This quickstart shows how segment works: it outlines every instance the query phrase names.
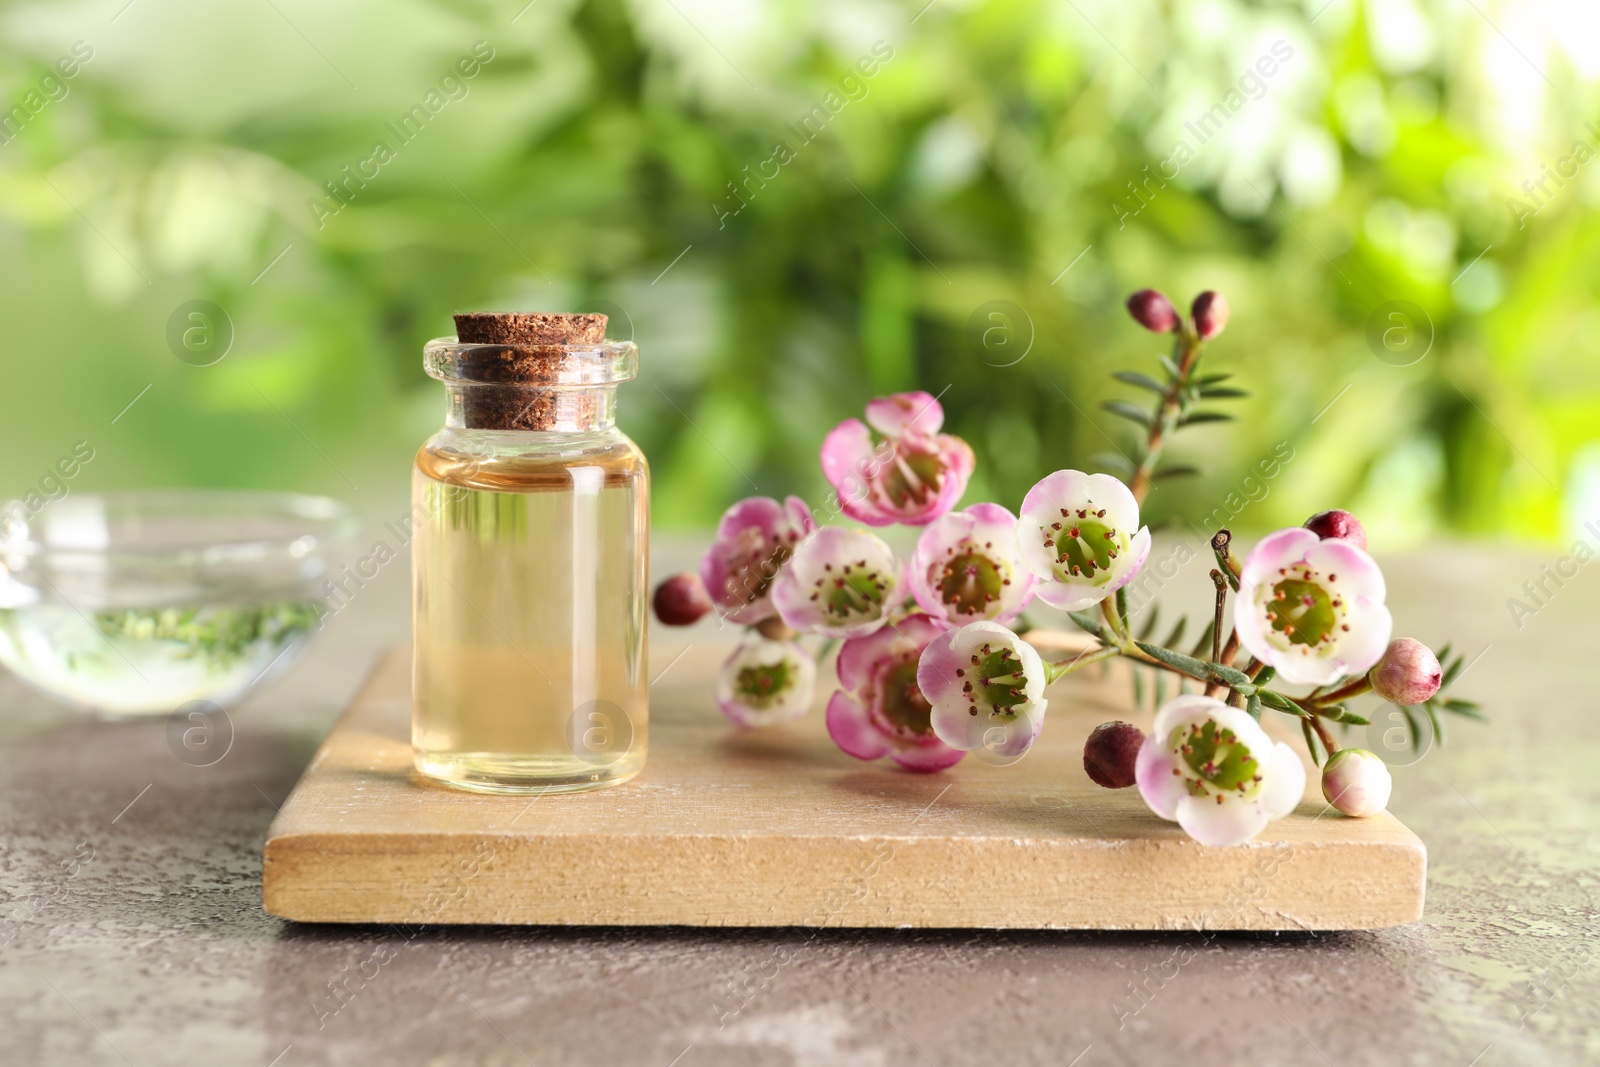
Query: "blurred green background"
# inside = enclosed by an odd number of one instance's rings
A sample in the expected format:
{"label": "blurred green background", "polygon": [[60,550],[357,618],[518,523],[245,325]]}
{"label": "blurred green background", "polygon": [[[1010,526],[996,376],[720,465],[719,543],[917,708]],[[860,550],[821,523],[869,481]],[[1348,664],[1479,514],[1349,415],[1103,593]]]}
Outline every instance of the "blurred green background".
{"label": "blurred green background", "polygon": [[[1127,445],[1128,425],[1097,409],[1108,397],[1145,398],[1108,377],[1117,368],[1153,369],[1158,343],[1121,309],[1128,291],[1154,285],[1184,304],[1203,287],[1223,290],[1235,315],[1206,362],[1254,391],[1235,423],[1186,429],[1170,455],[1204,474],[1159,485],[1147,504],[1151,518],[1196,521],[1222,505],[1240,528],[1286,525],[1328,505],[1357,510],[1383,550],[1446,534],[1529,541],[1568,539],[1600,511],[1600,223],[1592,209],[1600,192],[1600,19],[1592,5],[1403,0],[960,2],[715,3],[705,0],[312,3],[308,0],[51,2],[6,5],[0,77],[10,121],[0,133],[1,310],[7,327],[2,492],[22,494],[81,439],[96,449],[74,488],[181,483],[302,488],[353,499],[371,515],[402,506],[412,450],[442,421],[441,389],[420,372],[420,348],[461,310],[605,310],[640,343],[644,373],[623,395],[622,423],[653,459],[657,525],[699,528],[751,491],[824,495],[815,453],[824,432],[875,393],[916,387],[942,394],[950,426],[978,449],[979,471],[966,498],[1016,504],[1036,477]],[[175,357],[168,322],[189,300],[213,301],[231,322],[231,348],[209,367]],[[1283,441],[1295,457],[1270,481],[1251,474]]]}

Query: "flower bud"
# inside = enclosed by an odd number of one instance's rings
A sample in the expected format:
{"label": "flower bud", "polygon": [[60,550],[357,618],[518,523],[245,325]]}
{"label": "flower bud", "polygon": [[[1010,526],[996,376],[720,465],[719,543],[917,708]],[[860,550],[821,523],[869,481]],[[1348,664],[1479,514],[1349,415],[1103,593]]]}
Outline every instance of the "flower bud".
{"label": "flower bud", "polygon": [[1097,726],[1090,734],[1085,744],[1083,756],[1084,768],[1090,779],[1102,787],[1116,789],[1134,785],[1136,778],[1135,771],[1138,754],[1146,736],[1136,727],[1126,722],[1112,721]]}
{"label": "flower bud", "polygon": [[1366,749],[1344,748],[1334,753],[1323,768],[1322,789],[1326,800],[1344,815],[1355,817],[1369,816],[1385,811],[1392,789],[1392,779],[1386,764],[1374,753]]}
{"label": "flower bud", "polygon": [[1230,309],[1224,295],[1210,289],[1199,294],[1192,303],[1191,312],[1195,330],[1201,339],[1206,340],[1213,338],[1222,332],[1228,321],[1230,313]]}
{"label": "flower bud", "polygon": [[1367,547],[1367,538],[1362,524],[1354,515],[1346,511],[1334,509],[1315,514],[1304,523],[1305,528],[1315,533],[1322,539],[1340,539],[1348,541],[1364,551]]}
{"label": "flower bud", "polygon": [[1152,289],[1145,289],[1132,294],[1127,301],[1127,307],[1132,317],[1147,329],[1159,333],[1171,332],[1179,327],[1179,318],[1175,308],[1169,299],[1159,291]]}
{"label": "flower bud", "polygon": [[714,608],[700,576],[692,573],[681,573],[672,576],[660,583],[654,592],[652,602],[656,616],[663,624],[671,626],[691,626]]}
{"label": "flower bud", "polygon": [[1442,676],[1441,667],[1436,655],[1426,646],[1412,638],[1402,638],[1391,642],[1381,659],[1369,672],[1369,680],[1375,692],[1385,700],[1402,705],[1419,705],[1433,697],[1440,688]]}

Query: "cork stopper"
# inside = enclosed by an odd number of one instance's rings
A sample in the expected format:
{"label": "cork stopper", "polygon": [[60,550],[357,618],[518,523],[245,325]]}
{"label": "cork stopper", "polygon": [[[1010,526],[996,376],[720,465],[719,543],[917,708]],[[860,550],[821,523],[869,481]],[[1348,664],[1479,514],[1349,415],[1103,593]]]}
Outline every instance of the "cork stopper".
{"label": "cork stopper", "polygon": [[605,314],[534,313],[467,313],[454,315],[458,340],[464,343],[533,346],[596,344],[604,341],[608,318]]}
{"label": "cork stopper", "polygon": [[[572,391],[556,388],[575,364],[572,350],[605,343],[606,314],[532,313],[469,313],[454,315],[458,343],[487,346],[461,359],[456,367],[463,380],[485,384],[464,390],[463,415],[466,427],[503,430],[548,431],[563,426],[590,424],[602,400],[589,391]],[[492,382],[500,388],[485,387]]]}

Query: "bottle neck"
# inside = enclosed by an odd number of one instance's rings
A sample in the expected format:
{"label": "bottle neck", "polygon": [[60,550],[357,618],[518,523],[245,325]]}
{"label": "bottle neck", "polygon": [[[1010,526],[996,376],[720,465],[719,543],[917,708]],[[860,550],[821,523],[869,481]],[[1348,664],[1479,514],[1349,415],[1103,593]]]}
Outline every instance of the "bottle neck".
{"label": "bottle neck", "polygon": [[450,428],[483,429],[536,432],[583,433],[609,429],[615,425],[616,384],[586,387],[550,387],[519,383],[447,382],[446,426]]}

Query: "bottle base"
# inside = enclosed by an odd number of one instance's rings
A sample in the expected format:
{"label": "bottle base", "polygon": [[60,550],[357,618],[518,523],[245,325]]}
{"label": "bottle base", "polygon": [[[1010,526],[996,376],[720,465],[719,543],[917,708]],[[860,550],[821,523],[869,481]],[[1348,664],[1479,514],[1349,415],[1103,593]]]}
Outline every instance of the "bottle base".
{"label": "bottle base", "polygon": [[620,784],[634,778],[642,767],[642,760],[625,760],[599,766],[569,757],[561,759],[526,757],[494,753],[417,753],[412,761],[419,774],[434,783],[466,791],[495,794],[534,795],[588,791]]}

